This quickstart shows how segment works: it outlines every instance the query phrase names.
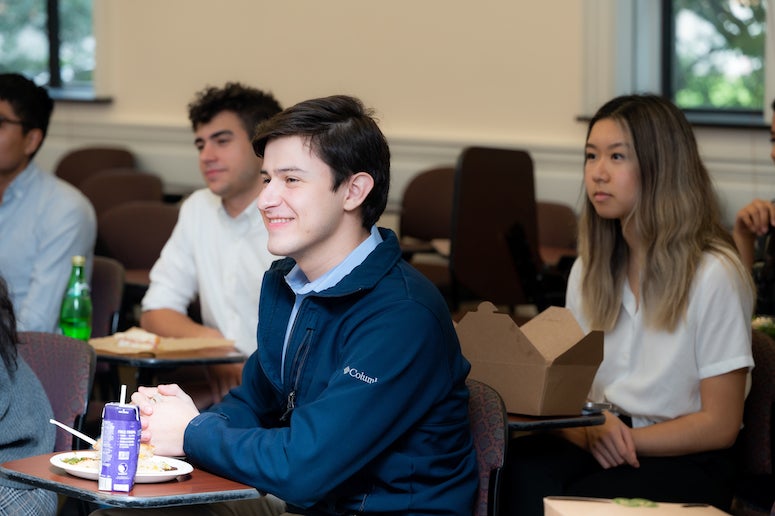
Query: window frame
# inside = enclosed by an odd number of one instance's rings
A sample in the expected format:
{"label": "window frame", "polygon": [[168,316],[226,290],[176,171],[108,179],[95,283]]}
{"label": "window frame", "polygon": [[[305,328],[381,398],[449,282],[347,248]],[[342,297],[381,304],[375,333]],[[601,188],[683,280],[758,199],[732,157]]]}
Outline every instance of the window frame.
{"label": "window frame", "polygon": [[[62,80],[60,49],[61,51],[60,22],[60,0],[46,0],[47,19],[46,23],[48,44],[48,63],[49,81],[45,86],[52,98],[56,101],[83,103],[109,103],[113,100],[107,96],[96,94],[95,82],[96,78],[94,73],[90,84],[81,86],[65,85]],[[93,25],[96,14],[97,2],[92,1]],[[96,26],[91,29],[96,33]]]}
{"label": "window frame", "polygon": [[[584,2],[584,79],[582,91],[582,119],[588,119],[600,105],[616,96],[633,93],[652,93],[665,95],[664,71],[665,35],[662,24],[665,5],[673,6],[670,0],[598,0],[594,2]],[[770,128],[771,112],[766,98],[764,111],[740,113],[715,111],[707,112],[684,110],[687,118],[694,126],[741,128]],[[773,56],[766,58],[768,62],[774,60]]]}
{"label": "window frame", "polygon": [[[762,118],[766,110],[767,100],[763,99],[763,109],[759,110],[753,109],[714,109],[692,108],[681,108],[691,122],[695,125],[757,127],[762,124]],[[660,35],[661,47],[661,94],[674,101],[675,95],[673,89],[672,78],[675,55],[674,49],[676,33],[675,18],[672,14],[675,0],[661,0],[661,10],[660,14],[662,31]]]}
{"label": "window frame", "polygon": [[49,88],[62,88],[61,66],[60,55],[60,33],[59,10],[59,0],[46,0],[47,8],[47,34],[49,53],[48,51]]}

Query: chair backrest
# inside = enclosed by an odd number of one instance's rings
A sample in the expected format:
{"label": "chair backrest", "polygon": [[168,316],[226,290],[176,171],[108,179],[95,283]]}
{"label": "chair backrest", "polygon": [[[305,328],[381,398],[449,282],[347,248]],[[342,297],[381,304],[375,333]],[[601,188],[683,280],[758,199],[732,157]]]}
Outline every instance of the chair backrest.
{"label": "chair backrest", "polygon": [[79,188],[90,201],[94,207],[97,216],[109,209],[123,203],[131,201],[152,201],[161,202],[163,198],[163,185],[161,180],[157,175],[132,168],[116,168],[101,171],[83,180],[80,184]]}
{"label": "chair backrest", "polygon": [[125,271],[123,265],[113,258],[94,255],[91,285],[91,293],[93,309],[92,320],[92,338],[111,335],[117,331],[123,295]]}
{"label": "chair backrest", "polygon": [[752,379],[751,389],[746,400],[744,412],[744,426],[739,435],[737,443],[738,451],[738,456],[741,461],[741,473],[748,475],[769,475],[773,473],[773,432],[775,428],[773,424],[773,408],[775,404],[775,341],[759,330],[753,330],[752,337],[752,348],[755,365],[751,373]]}
{"label": "chair backrest", "polygon": [[466,383],[470,392],[469,405],[469,415],[474,443],[476,451],[479,470],[479,487],[476,504],[474,510],[474,516],[497,516],[499,512],[499,501],[502,469],[505,461],[508,443],[508,417],[504,402],[498,393],[491,387],[479,381],[468,379]]}
{"label": "chair backrest", "polygon": [[533,286],[526,283],[535,279],[542,262],[537,252],[538,246],[535,194],[532,159],[527,152],[518,150],[471,147],[463,150],[457,162],[455,180],[450,264],[454,281],[472,292],[478,299],[514,306],[531,302],[528,293]]}
{"label": "chair backrest", "polygon": [[[547,201],[536,201],[539,253],[544,266],[544,279],[549,271],[554,272],[562,278],[562,284],[566,286],[570,271],[577,255],[578,218],[572,207],[566,204]],[[553,304],[564,306],[564,287],[560,298],[552,300]]]}
{"label": "chair backrest", "polygon": [[546,201],[536,201],[536,207],[537,219],[538,241],[540,246],[548,246],[560,248],[566,248],[575,250],[577,241],[578,221],[576,214],[571,206],[561,203]]}
{"label": "chair backrest", "polygon": [[[19,342],[18,351],[25,361],[37,375],[50,401],[56,419],[77,429],[82,430],[95,373],[96,356],[93,347],[88,343],[59,334],[39,332],[19,332]],[[79,440],[74,443],[71,433],[58,430],[56,436],[55,451],[66,451],[89,446]]]}
{"label": "chair backrest", "polygon": [[77,187],[88,177],[103,170],[121,167],[133,167],[137,164],[134,154],[129,150],[122,147],[100,146],[77,148],[65,154],[56,165],[54,169],[55,175]]}
{"label": "chair backrest", "polygon": [[454,167],[448,166],[429,169],[419,172],[409,183],[404,191],[401,202],[400,233],[401,238],[407,236],[427,241],[434,239],[449,239],[451,234],[454,191],[455,171]]}
{"label": "chair backrest", "polygon": [[109,256],[121,262],[128,273],[132,269],[149,270],[158,258],[176,223],[179,209],[177,205],[154,201],[131,201],[111,208],[98,217],[98,245]]}

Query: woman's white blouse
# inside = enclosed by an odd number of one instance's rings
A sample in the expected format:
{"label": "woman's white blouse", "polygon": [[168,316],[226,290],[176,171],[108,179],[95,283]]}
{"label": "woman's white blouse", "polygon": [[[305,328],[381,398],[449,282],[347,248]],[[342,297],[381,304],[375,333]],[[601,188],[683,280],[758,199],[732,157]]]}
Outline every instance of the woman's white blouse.
{"label": "woman's white blouse", "polygon": [[[700,380],[742,368],[751,368],[753,363],[751,348],[751,323],[752,301],[733,266],[716,254],[706,253],[692,283],[687,314],[672,333],[644,326],[642,306],[638,307],[629,285],[625,281],[620,313],[614,328],[604,334],[604,358],[597,372],[589,396],[590,400],[611,402],[623,412],[632,416],[633,427],[640,427],[700,411]],[[566,304],[586,333],[590,330],[589,324],[582,314],[581,283],[583,265],[580,259],[574,264],[569,278]]]}

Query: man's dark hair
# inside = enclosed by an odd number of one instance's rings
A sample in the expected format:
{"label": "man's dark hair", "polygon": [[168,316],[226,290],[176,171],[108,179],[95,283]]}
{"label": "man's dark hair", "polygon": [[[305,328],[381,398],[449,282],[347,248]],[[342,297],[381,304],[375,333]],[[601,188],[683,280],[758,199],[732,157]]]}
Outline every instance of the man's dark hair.
{"label": "man's dark hair", "polygon": [[369,229],[375,224],[384,211],[387,201],[390,179],[390,153],[388,143],[373,117],[372,110],[366,110],[360,100],[351,96],[339,95],[305,101],[287,109],[258,126],[253,144],[256,155],[263,157],[267,142],[280,137],[299,136],[308,139],[312,152],[333,170],[333,191],[337,190],[349,177],[358,172],[366,172],[374,178],[374,186],[362,205],[362,223],[364,228]]}
{"label": "man's dark hair", "polygon": [[273,116],[282,110],[281,106],[271,93],[266,93],[256,88],[248,87],[236,82],[229,82],[222,88],[208,87],[198,92],[195,99],[188,106],[189,118],[195,131],[200,125],[208,123],[216,116],[225,110],[235,113],[240,119],[246,132],[251,139],[256,127],[259,123]]}
{"label": "man's dark hair", "polygon": [[34,128],[42,131],[41,143],[31,156],[30,159],[36,154],[47,134],[47,130],[54,107],[53,101],[45,88],[37,85],[31,80],[17,73],[1,73],[0,78],[0,99],[9,103],[18,117],[22,122],[22,129],[25,134]]}

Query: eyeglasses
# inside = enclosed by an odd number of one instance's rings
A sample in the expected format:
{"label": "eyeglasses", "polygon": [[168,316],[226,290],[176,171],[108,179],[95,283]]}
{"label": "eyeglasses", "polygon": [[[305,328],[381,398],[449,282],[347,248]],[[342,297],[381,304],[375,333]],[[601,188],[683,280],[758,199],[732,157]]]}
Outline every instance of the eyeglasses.
{"label": "eyeglasses", "polygon": [[25,126],[26,125],[24,121],[11,119],[0,116],[0,127],[1,129],[3,125],[8,124],[12,124],[16,125]]}

